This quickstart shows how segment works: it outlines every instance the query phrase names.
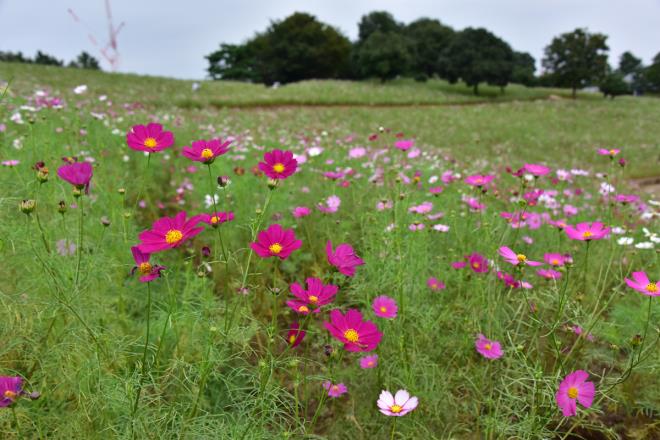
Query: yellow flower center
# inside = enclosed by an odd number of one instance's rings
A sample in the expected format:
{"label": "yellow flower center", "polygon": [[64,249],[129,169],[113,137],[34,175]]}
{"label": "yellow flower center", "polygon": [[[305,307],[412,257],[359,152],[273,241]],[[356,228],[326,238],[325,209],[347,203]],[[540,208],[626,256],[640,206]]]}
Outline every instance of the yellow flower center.
{"label": "yellow flower center", "polygon": [[318,301],[318,297],[313,295],[310,295],[308,298],[309,302],[312,303],[317,303]]}
{"label": "yellow flower center", "polygon": [[658,291],[658,286],[655,284],[657,283],[650,283],[646,286],[646,290],[651,293],[657,293]]}
{"label": "yellow flower center", "polygon": [[300,312],[305,312],[305,313],[309,312],[309,308],[306,306],[303,305],[298,308],[299,313]]}
{"label": "yellow flower center", "polygon": [[613,149],[612,149],[610,150],[609,151],[610,155],[615,155],[616,153],[617,152]]}
{"label": "yellow flower center", "polygon": [[279,254],[283,249],[283,248],[280,243],[273,243],[268,248],[271,253],[275,254]]}
{"label": "yellow flower center", "polygon": [[144,146],[148,147],[149,148],[155,148],[157,145],[157,141],[152,137],[148,137],[144,142]]}
{"label": "yellow flower center", "polygon": [[139,269],[138,269],[140,274],[147,274],[151,273],[152,267],[152,265],[148,262],[144,262],[139,265]]}
{"label": "yellow flower center", "polygon": [[570,387],[568,390],[568,397],[572,399],[576,399],[578,396],[578,389],[575,387]]}
{"label": "yellow flower center", "polygon": [[210,218],[212,224],[216,224],[220,221],[219,220],[218,216],[215,216],[215,215],[211,217],[211,220]]}
{"label": "yellow flower center", "polygon": [[352,329],[349,329],[344,332],[344,338],[350,342],[354,343],[358,341],[359,339],[359,335],[356,330]]}
{"label": "yellow flower center", "polygon": [[391,406],[390,411],[393,413],[400,413],[402,410],[403,409],[402,406],[398,405],[394,404],[396,405]]}
{"label": "yellow flower center", "polygon": [[277,163],[272,167],[274,171],[278,173],[282,173],[285,169],[285,166],[281,163]]}
{"label": "yellow flower center", "polygon": [[295,342],[296,338],[295,334],[294,334],[289,337],[289,343],[292,344]]}
{"label": "yellow flower center", "polygon": [[165,239],[168,244],[174,244],[182,240],[183,239],[183,235],[181,231],[180,230],[172,229],[167,232],[166,235]]}
{"label": "yellow flower center", "polygon": [[10,390],[6,390],[4,393],[4,397],[12,400],[16,398],[17,395],[18,394]]}
{"label": "yellow flower center", "polygon": [[522,263],[526,261],[527,259],[527,257],[523,254],[518,254],[516,257],[518,261],[518,262]]}
{"label": "yellow flower center", "polygon": [[338,392],[339,390],[339,389],[338,385],[334,385],[333,384],[332,389],[334,392]]}
{"label": "yellow flower center", "polygon": [[484,345],[484,348],[489,351],[490,350],[492,349],[492,345],[489,343],[488,343]]}
{"label": "yellow flower center", "polygon": [[584,239],[588,239],[594,234],[590,231],[584,231],[582,235]]}
{"label": "yellow flower center", "polygon": [[553,259],[552,261],[551,259],[551,264],[555,266],[559,265],[559,263],[558,259]]}
{"label": "yellow flower center", "polygon": [[201,157],[205,159],[209,159],[213,157],[214,157],[214,155],[211,149],[206,148],[201,151]]}
{"label": "yellow flower center", "polygon": [[474,262],[476,263],[473,263],[473,268],[478,269],[479,269],[480,265],[478,262]]}
{"label": "yellow flower center", "polygon": [[434,289],[438,288],[438,284],[437,283],[433,283],[432,282],[431,287]]}
{"label": "yellow flower center", "polygon": [[382,313],[386,313],[387,312],[387,308],[385,306],[381,306],[380,308],[380,312]]}

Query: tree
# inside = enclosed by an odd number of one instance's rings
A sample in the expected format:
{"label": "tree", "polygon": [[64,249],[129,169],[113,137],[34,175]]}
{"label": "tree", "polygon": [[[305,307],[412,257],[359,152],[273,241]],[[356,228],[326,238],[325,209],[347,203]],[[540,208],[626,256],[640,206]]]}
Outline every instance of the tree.
{"label": "tree", "polygon": [[572,88],[572,96],[576,98],[576,90],[591,83],[597,83],[605,77],[608,68],[607,57],[608,47],[606,43],[607,36],[599,33],[589,34],[586,29],[578,29],[572,32],[563,34],[554,38],[550,44],[545,49],[545,56],[542,62],[543,67],[555,78],[558,86]]}
{"label": "tree", "polygon": [[410,57],[408,51],[408,41],[400,34],[391,32],[385,33],[380,31],[376,31],[369,36],[364,42],[355,48],[354,60],[356,64],[359,75],[364,78],[373,77],[379,78],[382,82],[393,78],[406,72],[410,63]]}
{"label": "tree", "polygon": [[508,44],[484,28],[466,28],[455,36],[443,53],[441,61],[442,68],[446,73],[446,78],[452,83],[460,79],[473,88],[474,93],[478,94],[478,84],[484,82],[504,88],[510,80],[513,72],[513,51]]}
{"label": "tree", "polygon": [[619,66],[618,71],[624,75],[635,74],[641,70],[642,66],[642,60],[636,57],[630,52],[626,50],[620,57],[619,62]]}
{"label": "tree", "polygon": [[404,33],[410,42],[411,52],[411,71],[415,75],[431,77],[435,74],[444,75],[440,72],[441,66],[439,62],[443,51],[449,44],[455,33],[453,29],[444,25],[437,20],[426,18],[421,18],[405,26]]}
{"label": "tree", "polygon": [[59,60],[53,56],[46,54],[38,50],[33,62],[36,64],[48,65],[59,66],[63,66],[63,61]]}
{"label": "tree", "polygon": [[654,92],[660,92],[660,52],[654,58],[652,64],[644,70],[644,77],[647,83],[650,90]]}
{"label": "tree", "polygon": [[374,11],[361,17],[361,19],[358,25],[359,32],[358,33],[358,44],[366,41],[370,35],[378,31],[385,34],[390,32],[399,33],[402,31],[403,25],[397,22],[389,12],[383,11]]}
{"label": "tree", "polygon": [[603,93],[604,97],[609,97],[613,99],[617,96],[621,95],[630,94],[631,90],[630,85],[624,81],[624,74],[617,72],[613,72],[608,74],[607,74],[601,82],[599,86],[600,91]]}
{"label": "tree", "polygon": [[211,78],[217,80],[221,79],[257,82],[261,81],[259,74],[256,69],[255,48],[259,45],[255,42],[256,38],[247,43],[238,45],[222,43],[220,49],[206,56],[206,58],[209,62],[209,66],[207,70]]}
{"label": "tree", "polygon": [[4,52],[0,51],[0,61],[10,62],[27,63],[31,63],[32,61],[30,58],[26,57],[20,52]]}
{"label": "tree", "polygon": [[80,68],[84,69],[97,70],[101,70],[99,62],[97,59],[85,51],[82,51],[77,57],[75,61],[70,61],[69,67]]}
{"label": "tree", "polygon": [[511,78],[511,82],[524,85],[529,87],[536,84],[536,80],[535,73],[536,69],[535,64],[535,60],[530,53],[513,51],[513,69]]}

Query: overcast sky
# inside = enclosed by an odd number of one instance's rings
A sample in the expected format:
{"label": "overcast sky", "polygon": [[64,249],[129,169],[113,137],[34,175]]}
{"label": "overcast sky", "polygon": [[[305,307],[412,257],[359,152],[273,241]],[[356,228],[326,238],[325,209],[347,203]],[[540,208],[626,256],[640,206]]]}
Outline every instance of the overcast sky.
{"label": "overcast sky", "polygon": [[[362,15],[373,10],[388,10],[398,20],[406,23],[423,16],[435,18],[456,29],[467,27],[485,27],[510,43],[514,49],[531,53],[539,62],[544,48],[555,35],[581,27],[609,35],[610,61],[615,64],[622,52],[630,50],[647,64],[660,49],[660,0],[315,0],[184,0],[111,0],[115,26],[126,23],[118,37],[118,46],[121,57],[119,71],[193,79],[205,77],[207,64],[204,56],[217,48],[220,42],[239,43],[267,27],[271,20],[281,19],[296,11],[308,12],[325,22],[336,26],[352,40],[357,37],[357,23]],[[0,0],[0,50],[21,51],[32,57],[38,48],[68,62],[84,49],[99,58],[98,49],[89,41],[88,34],[92,33],[101,45],[108,41],[108,27],[103,0]],[[69,7],[83,22],[77,24],[68,12]],[[103,61],[103,68],[109,70],[109,65]]]}

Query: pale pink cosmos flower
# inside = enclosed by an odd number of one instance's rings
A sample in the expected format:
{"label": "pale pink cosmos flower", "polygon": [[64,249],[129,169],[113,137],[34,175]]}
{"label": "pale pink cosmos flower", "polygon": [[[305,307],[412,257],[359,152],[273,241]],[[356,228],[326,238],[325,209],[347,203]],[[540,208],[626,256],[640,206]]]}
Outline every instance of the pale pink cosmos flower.
{"label": "pale pink cosmos flower", "polygon": [[298,207],[296,207],[292,210],[292,214],[294,218],[301,218],[307,216],[311,214],[311,210],[309,208],[302,206]]}
{"label": "pale pink cosmos flower", "polygon": [[445,283],[441,281],[434,277],[431,277],[427,279],[427,285],[431,290],[438,291],[446,288]]}
{"label": "pale pink cosmos flower", "polygon": [[550,168],[539,164],[528,164],[526,163],[523,167],[524,171],[533,175],[537,177],[543,176],[548,174],[551,170]]}
{"label": "pale pink cosmos flower", "polygon": [[420,231],[424,229],[425,228],[425,224],[416,222],[409,225],[409,230],[412,231]]}
{"label": "pale pink cosmos flower", "polygon": [[620,153],[621,150],[619,149],[606,149],[602,148],[597,150],[598,154],[608,156],[612,158]]}
{"label": "pale pink cosmos flower", "polygon": [[578,370],[567,375],[561,383],[556,394],[556,401],[564,416],[568,417],[576,415],[577,411],[577,401],[586,408],[591,407],[595,393],[595,387],[593,383],[587,381],[589,375],[586,371]]}
{"label": "pale pink cosmos flower", "polygon": [[551,269],[540,269],[537,271],[537,275],[547,279],[554,279],[552,280],[560,279],[562,275],[561,272]]}
{"label": "pale pink cosmos flower", "polygon": [[626,284],[633,289],[645,295],[652,296],[660,296],[660,291],[659,287],[660,283],[660,280],[655,282],[651,282],[645,272],[638,271],[640,272],[632,272],[632,279],[625,278]]}
{"label": "pale pink cosmos flower", "polygon": [[418,397],[411,397],[408,391],[404,390],[398,390],[394,396],[388,391],[383,390],[379,396],[377,403],[380,412],[385,415],[398,417],[403,416],[414,410],[418,405]]}
{"label": "pale pink cosmos flower", "polygon": [[366,155],[366,149],[362,147],[356,147],[349,150],[349,155],[348,153],[349,158],[354,159],[360,158]]}
{"label": "pale pink cosmos flower", "polygon": [[392,209],[393,205],[393,202],[390,200],[382,200],[384,201],[379,201],[376,206],[376,208],[378,211],[382,211],[386,209]]}
{"label": "pale pink cosmos flower", "polygon": [[478,187],[481,187],[489,183],[493,180],[495,176],[493,175],[471,175],[466,178],[465,181],[467,184]]}
{"label": "pale pink cosmos flower", "polygon": [[434,203],[426,201],[419,205],[413,206],[409,208],[409,212],[413,213],[424,214],[431,212],[433,209],[433,204]]}
{"label": "pale pink cosmos flower", "polygon": [[524,254],[517,254],[512,250],[505,246],[499,248],[498,252],[506,261],[515,266],[522,265],[539,266],[543,263],[534,261],[528,260]]}
{"label": "pale pink cosmos flower", "polygon": [[317,207],[321,212],[328,213],[333,213],[337,212],[339,207],[341,204],[341,200],[337,195],[332,195],[327,198],[325,204],[318,204]]}
{"label": "pale pink cosmos flower", "polygon": [[347,388],[345,384],[341,383],[333,384],[329,381],[324,381],[322,387],[328,391],[328,397],[335,398],[339,397],[347,392]]}
{"label": "pale pink cosmos flower", "polygon": [[388,319],[392,319],[396,317],[398,309],[396,302],[394,299],[384,295],[382,295],[375,298],[372,304],[372,308],[375,314],[379,317]]}
{"label": "pale pink cosmos flower", "polygon": [[557,253],[545,253],[544,256],[544,261],[549,265],[557,267],[562,266],[567,262],[568,258],[564,255]]}
{"label": "pale pink cosmos flower", "polygon": [[475,342],[475,346],[477,351],[483,356],[488,359],[494,360],[500,358],[503,354],[500,343],[497,341],[487,339],[483,334],[479,334]]}
{"label": "pale pink cosmos flower", "polygon": [[433,230],[440,232],[448,232],[450,228],[448,225],[440,224],[436,224],[432,226]]}
{"label": "pale pink cosmos flower", "polygon": [[2,161],[2,166],[11,167],[17,166],[21,162],[18,160],[5,160],[7,161]]}
{"label": "pale pink cosmos flower", "polygon": [[361,358],[360,359],[359,363],[361,368],[364,369],[370,369],[374,368],[378,366],[378,356],[379,355],[376,354],[372,355],[368,355]]}
{"label": "pale pink cosmos flower", "polygon": [[605,226],[602,222],[585,223],[580,223],[574,226],[570,225],[567,225],[564,230],[567,235],[570,239],[582,241],[600,240],[609,236],[611,228]]}

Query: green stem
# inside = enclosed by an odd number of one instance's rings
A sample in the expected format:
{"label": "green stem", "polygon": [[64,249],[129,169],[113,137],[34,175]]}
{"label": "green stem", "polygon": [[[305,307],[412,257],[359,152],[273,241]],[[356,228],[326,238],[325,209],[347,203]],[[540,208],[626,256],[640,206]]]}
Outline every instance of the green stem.
{"label": "green stem", "polygon": [[151,303],[151,294],[150,281],[147,284],[148,297],[147,302],[147,310],[146,333],[145,343],[144,347],[142,361],[142,366],[137,395],[134,403],[133,410],[133,418],[137,412],[138,407],[142,389],[143,382],[146,374],[148,372],[147,363],[147,356],[149,341],[150,325]]}
{"label": "green stem", "polygon": [[394,417],[393,419],[392,427],[391,431],[390,440],[393,440],[395,436],[396,428],[397,421],[398,417]]}
{"label": "green stem", "polygon": [[16,430],[18,438],[21,439],[23,438],[22,432],[21,432],[19,420],[16,412],[16,408],[15,404],[12,404],[11,409],[12,407],[12,412],[14,420],[16,426]]}
{"label": "green stem", "polygon": [[[214,211],[211,217],[218,215],[218,211],[216,202],[215,197],[215,187],[210,164],[207,164],[210,186],[210,195],[212,199],[213,203],[213,207]],[[227,255],[225,247],[223,241],[221,229],[221,225],[219,222],[219,216],[218,221],[215,225],[211,224],[218,230],[218,236],[225,264],[226,271],[228,272],[229,261]]]}
{"label": "green stem", "polygon": [[79,208],[80,212],[79,217],[79,236],[77,254],[77,258],[75,278],[75,286],[76,292],[78,289],[79,277],[81,261],[82,256],[83,240],[83,197],[82,194],[79,198]]}

